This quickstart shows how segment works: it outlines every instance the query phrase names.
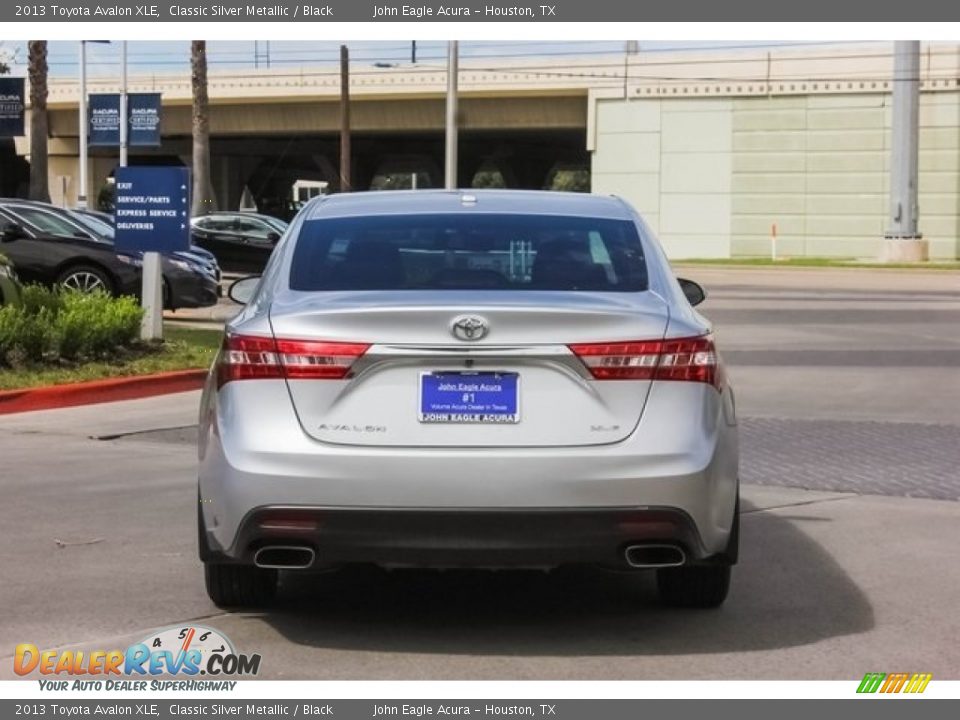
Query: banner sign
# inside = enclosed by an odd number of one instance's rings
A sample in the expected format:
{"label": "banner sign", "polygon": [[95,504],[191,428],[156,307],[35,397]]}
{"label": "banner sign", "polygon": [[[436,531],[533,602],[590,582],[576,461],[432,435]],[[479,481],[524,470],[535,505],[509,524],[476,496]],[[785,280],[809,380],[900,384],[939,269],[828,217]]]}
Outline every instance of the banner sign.
{"label": "banner sign", "polygon": [[[161,97],[160,93],[129,93],[128,97],[128,147],[159,147],[161,143],[160,127]],[[120,94],[90,94],[88,106],[89,122],[88,143],[89,147],[120,147]]]}
{"label": "banner sign", "polygon": [[190,249],[189,201],[190,175],[186,167],[157,166],[118,168],[116,172],[115,249],[121,252],[156,252],[167,253]]}
{"label": "banner sign", "polygon": [[161,93],[130,93],[128,97],[128,115],[129,119],[128,132],[128,144],[132,147],[159,147],[161,143],[160,123],[161,113]]}
{"label": "banner sign", "polygon": [[25,83],[24,78],[0,77],[0,137],[24,136],[25,90]]}
{"label": "banner sign", "polygon": [[118,147],[120,143],[120,94],[90,94],[88,100],[88,115],[89,119],[88,132],[88,147]]}

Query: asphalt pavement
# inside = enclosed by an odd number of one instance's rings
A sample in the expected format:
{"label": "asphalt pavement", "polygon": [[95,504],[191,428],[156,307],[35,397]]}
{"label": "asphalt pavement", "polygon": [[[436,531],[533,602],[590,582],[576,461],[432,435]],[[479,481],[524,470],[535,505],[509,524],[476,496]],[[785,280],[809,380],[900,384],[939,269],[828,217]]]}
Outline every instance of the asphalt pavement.
{"label": "asphalt pavement", "polygon": [[960,376],[960,273],[848,270],[775,270],[690,267],[677,273],[703,282],[710,294],[701,311],[712,319],[735,385],[742,428],[743,517],[741,559],[726,606],[716,611],[671,611],[658,605],[651,577],[576,570],[557,572],[386,572],[364,568],[318,575],[284,577],[278,607],[263,613],[222,613],[207,600],[195,551],[195,428],[198,393],[0,417],[0,577],[0,678],[11,678],[14,644],[95,649],[121,647],[157,628],[197,620],[223,631],[241,651],[263,655],[262,677],[274,679],[859,679],[867,670],[932,672],[937,679],[960,678],[960,624],[954,611],[960,587]]}

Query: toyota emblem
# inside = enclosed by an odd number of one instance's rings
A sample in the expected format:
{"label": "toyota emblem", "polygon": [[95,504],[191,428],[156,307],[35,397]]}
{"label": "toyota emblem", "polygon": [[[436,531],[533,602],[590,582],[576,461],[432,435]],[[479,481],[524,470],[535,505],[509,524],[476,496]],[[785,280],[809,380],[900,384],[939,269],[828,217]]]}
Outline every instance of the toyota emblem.
{"label": "toyota emblem", "polygon": [[476,315],[464,315],[454,319],[451,328],[453,335],[460,340],[471,341],[479,340],[486,336],[489,329],[486,320]]}

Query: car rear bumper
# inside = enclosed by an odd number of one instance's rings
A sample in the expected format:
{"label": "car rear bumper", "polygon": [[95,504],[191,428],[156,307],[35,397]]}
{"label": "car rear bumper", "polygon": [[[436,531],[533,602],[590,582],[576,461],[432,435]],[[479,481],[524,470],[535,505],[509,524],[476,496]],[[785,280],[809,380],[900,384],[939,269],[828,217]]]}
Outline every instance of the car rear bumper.
{"label": "car rear bumper", "polygon": [[[694,560],[724,552],[731,531],[738,486],[737,432],[729,395],[698,383],[658,383],[652,390],[640,424],[625,441],[595,446],[524,448],[393,448],[323,443],[305,436],[281,381],[232,382],[217,392],[208,386],[201,409],[199,482],[203,520],[209,545],[225,560],[251,562],[251,549],[276,540],[259,525],[262,513],[283,510],[308,513],[317,526],[301,539],[316,546],[317,562],[367,561],[388,564],[547,565],[559,562],[609,562],[627,542],[659,540],[680,543]],[[637,522],[632,535],[624,529],[626,521]]]}
{"label": "car rear bumper", "polygon": [[695,524],[687,513],[673,508],[553,509],[476,510],[472,509],[417,510],[386,508],[331,508],[286,506],[257,508],[246,515],[230,548],[218,547],[215,536],[207,535],[205,560],[253,564],[258,550],[273,547],[311,548],[314,552],[312,567],[357,563],[372,563],[389,567],[547,567],[575,563],[603,565],[609,567],[630,567],[625,558],[625,549],[634,545],[665,544],[681,548],[688,562],[707,562],[714,554],[705,548]]}

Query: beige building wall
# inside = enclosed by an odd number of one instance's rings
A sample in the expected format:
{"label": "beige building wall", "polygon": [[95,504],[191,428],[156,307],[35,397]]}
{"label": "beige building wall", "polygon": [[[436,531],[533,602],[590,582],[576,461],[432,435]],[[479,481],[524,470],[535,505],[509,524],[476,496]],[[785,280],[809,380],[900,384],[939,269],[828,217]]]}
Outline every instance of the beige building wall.
{"label": "beige building wall", "polygon": [[[778,254],[862,258],[878,257],[887,224],[891,117],[889,93],[825,93],[767,97],[594,99],[593,191],[620,194],[635,204],[657,231],[669,255],[676,258],[770,255],[772,228],[776,224]],[[919,207],[921,231],[930,243],[931,259],[953,259],[960,256],[960,91],[921,94]]]}
{"label": "beige building wall", "polygon": [[599,100],[596,109],[596,146],[592,161],[592,192],[618,194],[633,204],[658,234],[672,257],[727,257],[730,251],[731,199],[731,101],[727,99]]}

